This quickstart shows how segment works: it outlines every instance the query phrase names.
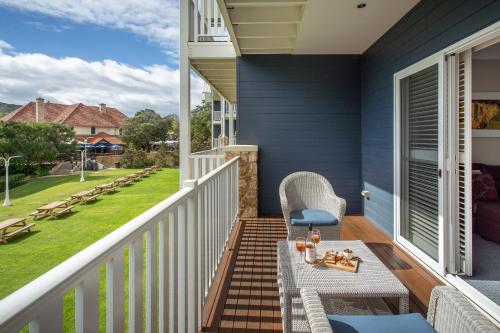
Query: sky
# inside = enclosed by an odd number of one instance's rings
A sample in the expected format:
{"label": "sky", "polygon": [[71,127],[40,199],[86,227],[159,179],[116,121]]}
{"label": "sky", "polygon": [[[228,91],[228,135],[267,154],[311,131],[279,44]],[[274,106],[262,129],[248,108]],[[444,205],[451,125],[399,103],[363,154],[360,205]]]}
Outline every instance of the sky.
{"label": "sky", "polygon": [[[178,113],[179,105],[178,41],[179,31],[179,13],[178,0],[0,0],[0,102],[23,105],[39,96],[56,103],[74,104],[79,102],[90,105],[102,103],[115,107],[130,116],[140,109],[151,108],[163,115]],[[200,78],[192,76],[192,105],[197,105],[201,100],[201,95],[204,85]]]}

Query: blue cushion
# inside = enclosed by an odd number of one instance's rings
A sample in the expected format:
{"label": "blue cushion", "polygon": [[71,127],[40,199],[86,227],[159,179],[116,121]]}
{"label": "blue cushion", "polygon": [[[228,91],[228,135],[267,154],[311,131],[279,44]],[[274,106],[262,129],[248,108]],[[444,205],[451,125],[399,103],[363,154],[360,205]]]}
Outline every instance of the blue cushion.
{"label": "blue cushion", "polygon": [[316,226],[329,225],[335,225],[339,223],[336,217],[330,213],[326,211],[317,209],[302,209],[304,210],[299,210],[291,212],[290,216],[292,225],[300,226],[304,225],[306,226],[311,223]]}
{"label": "blue cushion", "polygon": [[410,313],[412,314],[392,315],[367,315],[353,316],[327,315],[333,330],[336,333],[390,333],[394,332],[413,333],[434,333],[436,332],[432,326],[418,313]]}

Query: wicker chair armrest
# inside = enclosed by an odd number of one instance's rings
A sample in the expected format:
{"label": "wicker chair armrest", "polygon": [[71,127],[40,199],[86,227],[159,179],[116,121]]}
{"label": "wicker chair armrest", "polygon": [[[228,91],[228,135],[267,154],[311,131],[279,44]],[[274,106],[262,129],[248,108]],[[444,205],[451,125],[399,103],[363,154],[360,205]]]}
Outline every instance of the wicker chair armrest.
{"label": "wicker chair armrest", "polygon": [[324,197],[322,201],[322,208],[336,216],[338,218],[339,222],[342,222],[346,209],[346,200],[337,196],[334,194],[327,193]]}
{"label": "wicker chair armrest", "polygon": [[446,286],[439,286],[432,290],[428,311],[427,320],[435,329],[438,333],[465,333],[469,332],[480,333],[499,333],[500,331],[497,327],[488,320],[470,303],[468,299],[455,288]]}
{"label": "wicker chair armrest", "polygon": [[307,320],[310,327],[311,333],[333,333],[332,329],[326,314],[320,298],[316,290],[312,289],[301,289],[300,292],[306,314]]}
{"label": "wicker chair armrest", "polygon": [[280,196],[280,201],[284,219],[285,219],[287,226],[290,225],[290,214],[292,210],[286,197],[287,196]]}

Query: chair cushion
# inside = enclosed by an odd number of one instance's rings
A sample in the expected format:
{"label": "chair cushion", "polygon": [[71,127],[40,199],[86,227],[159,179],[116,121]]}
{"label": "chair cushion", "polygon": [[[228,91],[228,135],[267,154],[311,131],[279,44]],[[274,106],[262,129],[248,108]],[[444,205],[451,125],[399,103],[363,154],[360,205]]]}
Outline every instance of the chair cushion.
{"label": "chair cushion", "polygon": [[333,225],[339,224],[337,218],[332,214],[326,211],[318,209],[303,209],[301,210],[293,211],[290,215],[291,220],[291,224],[297,226],[306,226],[311,223],[316,226]]}
{"label": "chair cushion", "polygon": [[334,333],[388,333],[393,332],[416,333],[434,333],[436,332],[432,326],[418,313],[410,313],[412,314],[392,315],[360,315],[356,316],[328,315],[328,319],[332,328]]}

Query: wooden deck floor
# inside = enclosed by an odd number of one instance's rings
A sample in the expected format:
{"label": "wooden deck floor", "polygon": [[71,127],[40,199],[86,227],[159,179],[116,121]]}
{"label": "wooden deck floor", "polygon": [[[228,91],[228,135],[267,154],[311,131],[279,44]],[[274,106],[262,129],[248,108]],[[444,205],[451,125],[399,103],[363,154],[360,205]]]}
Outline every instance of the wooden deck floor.
{"label": "wooden deck floor", "polygon": [[[204,332],[282,332],[278,292],[276,278],[276,241],[286,239],[286,227],[282,218],[256,218],[254,219],[241,219],[236,225],[227,250],[223,258],[213,286],[208,296],[204,311]],[[441,283],[414,260],[392,243],[391,239],[363,217],[355,216],[347,216],[343,222],[341,239],[361,239],[379,258],[406,286],[410,291],[410,311],[426,313],[431,289]]]}

